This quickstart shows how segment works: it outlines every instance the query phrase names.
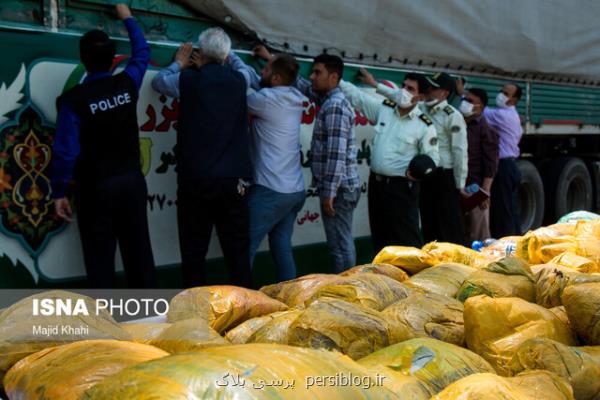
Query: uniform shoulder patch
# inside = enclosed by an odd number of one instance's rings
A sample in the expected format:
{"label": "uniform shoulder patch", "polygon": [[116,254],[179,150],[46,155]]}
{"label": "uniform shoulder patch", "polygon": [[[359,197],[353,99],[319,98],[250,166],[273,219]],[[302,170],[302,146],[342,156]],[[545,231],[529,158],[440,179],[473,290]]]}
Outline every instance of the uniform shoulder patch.
{"label": "uniform shoulder patch", "polygon": [[443,110],[444,110],[444,112],[448,115],[450,115],[454,113],[454,109],[450,106],[449,105],[445,106]]}
{"label": "uniform shoulder patch", "polygon": [[425,114],[421,114],[419,117],[425,124],[429,126],[433,124],[432,120]]}
{"label": "uniform shoulder patch", "polygon": [[386,98],[383,102],[383,104],[387,106],[392,108],[396,108],[397,107],[397,103],[391,100],[387,99]]}
{"label": "uniform shoulder patch", "polygon": [[452,133],[456,133],[460,132],[461,128],[458,126],[456,125],[451,127],[451,131]]}
{"label": "uniform shoulder patch", "polygon": [[437,137],[432,137],[430,140],[429,144],[432,146],[433,146],[437,145],[438,141]]}

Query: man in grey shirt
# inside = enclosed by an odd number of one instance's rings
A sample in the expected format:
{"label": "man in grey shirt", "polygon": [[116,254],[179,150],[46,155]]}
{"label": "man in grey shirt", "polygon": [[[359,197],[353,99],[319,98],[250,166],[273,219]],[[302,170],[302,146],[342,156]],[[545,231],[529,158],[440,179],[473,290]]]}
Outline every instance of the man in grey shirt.
{"label": "man in grey shirt", "polygon": [[303,207],[305,199],[304,181],[301,169],[300,150],[300,127],[303,110],[304,95],[291,85],[295,82],[299,67],[294,57],[286,54],[275,55],[262,70],[260,77],[253,68],[247,65],[231,51],[227,60],[232,68],[244,75],[248,87],[256,91],[247,96],[248,111],[252,119],[250,146],[254,170],[254,184],[250,190],[249,198],[250,216],[250,256],[252,261],[263,238],[268,234],[270,250],[276,264],[278,281],[288,280],[296,277],[296,267],[292,252],[291,238],[297,214]]}

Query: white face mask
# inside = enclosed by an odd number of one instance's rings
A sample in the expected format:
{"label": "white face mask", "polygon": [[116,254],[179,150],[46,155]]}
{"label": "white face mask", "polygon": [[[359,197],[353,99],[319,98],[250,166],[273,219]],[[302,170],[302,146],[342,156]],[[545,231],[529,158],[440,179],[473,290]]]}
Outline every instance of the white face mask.
{"label": "white face mask", "polygon": [[396,93],[394,101],[402,108],[407,108],[413,105],[412,103],[413,95],[405,89],[404,88],[400,91]]}
{"label": "white face mask", "polygon": [[428,107],[432,107],[439,103],[440,101],[437,99],[434,99],[430,100],[425,102],[425,103]]}
{"label": "white face mask", "polygon": [[474,114],[473,109],[474,109],[474,105],[466,100],[462,100],[461,104],[460,102],[459,110],[465,117],[469,117],[473,115]]}
{"label": "white face mask", "polygon": [[508,97],[503,93],[501,92],[500,91],[496,97],[496,103],[497,107],[501,108],[505,108],[509,106],[506,104],[508,100]]}

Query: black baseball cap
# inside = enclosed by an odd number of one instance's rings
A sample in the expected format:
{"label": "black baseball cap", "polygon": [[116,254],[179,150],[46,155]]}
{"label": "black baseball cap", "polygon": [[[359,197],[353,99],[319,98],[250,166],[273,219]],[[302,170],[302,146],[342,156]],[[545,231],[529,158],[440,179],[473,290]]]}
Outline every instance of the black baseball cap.
{"label": "black baseball cap", "polygon": [[411,161],[408,167],[408,170],[413,178],[417,180],[421,180],[423,178],[427,175],[435,170],[436,166],[432,158],[423,154],[421,154],[414,157]]}
{"label": "black baseball cap", "polygon": [[441,88],[447,90],[452,94],[456,90],[456,86],[455,81],[449,74],[445,73],[437,73],[432,76],[427,78],[428,82],[432,85],[433,88]]}

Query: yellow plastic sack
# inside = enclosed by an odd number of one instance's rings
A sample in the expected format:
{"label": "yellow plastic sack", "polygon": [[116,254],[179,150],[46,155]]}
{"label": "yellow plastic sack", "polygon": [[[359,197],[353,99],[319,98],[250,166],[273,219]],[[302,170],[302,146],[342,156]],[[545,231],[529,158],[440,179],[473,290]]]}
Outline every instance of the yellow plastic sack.
{"label": "yellow plastic sack", "polygon": [[507,378],[488,373],[470,375],[450,385],[437,395],[433,396],[431,400],[574,400],[572,389],[565,380],[548,371],[532,371],[521,374],[517,377]]}
{"label": "yellow plastic sack", "polygon": [[469,375],[477,373],[495,373],[493,367],[481,357],[471,351],[455,345],[428,338],[417,338],[387,347],[359,360],[358,363],[368,368],[373,369],[377,368],[391,379],[401,376],[405,376],[417,378],[427,390],[428,398],[442,390],[451,383]]}
{"label": "yellow plastic sack", "polygon": [[535,268],[537,272],[535,276],[536,286],[536,303],[547,308],[555,307],[562,305],[561,297],[565,288],[571,285],[590,282],[600,282],[600,274],[593,274],[581,273],[569,268],[554,264],[545,264]]}
{"label": "yellow plastic sack", "polygon": [[572,331],[570,322],[564,306],[556,306],[558,307],[549,308],[549,310],[553,313],[568,327],[569,327]]}
{"label": "yellow plastic sack", "polygon": [[575,243],[570,242],[568,243],[561,243],[546,245],[539,250],[540,254],[540,262],[547,263],[566,252],[576,252],[577,248]]}
{"label": "yellow plastic sack", "polygon": [[550,264],[555,264],[569,268],[570,268],[578,272],[589,273],[600,272],[597,264],[593,261],[587,258],[578,255],[571,252],[566,252],[549,261]]}
{"label": "yellow plastic sack", "polygon": [[251,336],[259,329],[274,318],[279,315],[287,313],[289,311],[280,311],[260,317],[253,318],[246,321],[232,329],[228,331],[224,338],[233,344],[242,344],[246,343]]}
{"label": "yellow plastic sack", "polygon": [[381,312],[384,319],[392,326],[407,326],[414,337],[429,337],[457,345],[464,345],[464,335],[463,306],[461,302],[446,296],[430,293],[416,293],[410,295],[405,299],[398,301]]}
{"label": "yellow plastic sack", "polygon": [[576,348],[579,350],[584,352],[588,354],[596,360],[596,362],[600,364],[600,346],[583,346]]}
{"label": "yellow plastic sack", "polygon": [[275,299],[276,299],[286,304],[290,307],[302,306],[308,300],[322,287],[329,284],[341,281],[345,278],[341,276],[333,274],[310,274],[295,279],[274,284],[262,287],[260,291]]}
{"label": "yellow plastic sack", "polygon": [[442,242],[435,242],[435,241],[425,245],[422,250],[437,260],[441,263],[461,263],[476,268],[483,268],[488,262],[481,254],[473,250],[457,244]]}
{"label": "yellow plastic sack", "polygon": [[489,272],[485,270],[480,270],[473,273],[465,279],[457,294],[457,299],[463,302],[468,298],[479,295],[485,295],[496,298],[505,297],[518,297],[530,302],[535,302],[535,286],[533,281],[529,278],[519,275],[507,275]]}
{"label": "yellow plastic sack", "polygon": [[[570,236],[564,235],[559,232],[547,227],[543,227],[526,233],[517,243],[516,248],[516,256],[532,264],[539,264],[548,262],[552,257],[548,258],[548,255],[542,253],[542,249],[546,246],[559,244],[574,245],[574,237]],[[567,250],[570,247],[566,246]]]}
{"label": "yellow plastic sack", "polygon": [[426,252],[414,247],[398,246],[387,246],[382,249],[371,262],[374,264],[384,263],[393,265],[401,268],[409,274],[415,274],[422,270],[439,263],[440,261]]}
{"label": "yellow plastic sack", "polygon": [[192,318],[174,323],[156,338],[149,343],[172,354],[194,351],[208,347],[229,345],[230,343],[222,337],[208,325],[207,321],[201,318]]}
{"label": "yellow plastic sack", "polygon": [[582,340],[588,345],[600,345],[600,282],[595,282],[568,286],[564,291],[562,297],[562,301],[572,326]]}
{"label": "yellow plastic sack", "polygon": [[475,271],[472,267],[467,266],[463,264],[453,263],[440,264],[422,271],[414,275],[408,280],[404,284],[408,286],[422,289],[428,292],[448,296],[453,298],[456,297],[458,290],[466,278]]}
{"label": "yellow plastic sack", "polygon": [[577,230],[577,224],[574,220],[570,222],[558,223],[547,226],[547,228],[548,228],[560,234],[561,235],[572,236],[576,236]]}
{"label": "yellow plastic sack", "polygon": [[345,278],[344,280],[321,287],[313,296],[307,304],[320,298],[325,297],[335,298],[362,305],[379,311],[393,303],[408,296],[413,290],[389,277],[382,275],[370,273],[364,273]]}
{"label": "yellow plastic sack", "polygon": [[395,280],[399,282],[403,282],[409,278],[408,274],[398,267],[390,264],[365,264],[356,266],[345,271],[340,274],[342,276],[351,276],[356,274],[367,273],[371,273],[384,275]]}
{"label": "yellow plastic sack", "polygon": [[160,336],[160,334],[173,324],[167,323],[120,323],[121,327],[130,334],[131,340],[138,343],[142,343],[146,344]]}
{"label": "yellow plastic sack", "polygon": [[358,359],[391,344],[411,338],[411,334],[407,327],[394,325],[393,330],[379,312],[363,306],[332,298],[321,298],[312,303],[292,324],[289,329],[289,344],[304,347],[321,348],[340,351],[354,359]]}
{"label": "yellow plastic sack", "polygon": [[512,374],[517,374],[524,371],[537,369],[550,371],[569,381],[573,389],[574,397],[578,400],[593,400],[600,399],[600,364],[590,355],[573,347],[567,346],[549,339],[532,339],[523,343],[518,349],[508,366]]}
{"label": "yellow plastic sack", "polygon": [[[207,349],[197,352],[171,356],[130,367],[106,379],[85,393],[81,400],[152,399],[185,400],[194,399],[211,399],[232,400],[237,399],[272,400],[289,399],[293,400],[374,399],[394,399],[398,397],[383,385],[382,379],[342,354],[327,351],[272,344],[246,344]],[[401,395],[400,399],[409,400]]]}
{"label": "yellow plastic sack", "polygon": [[492,298],[485,296],[476,296],[468,299],[464,304],[464,318],[466,342],[469,348],[487,360],[496,370],[501,375],[507,376],[511,373],[507,366],[520,345],[528,339],[537,338],[549,338],[570,346],[576,345],[576,341],[570,329],[552,312],[542,307],[519,298]]}
{"label": "yellow plastic sack", "polygon": [[289,330],[292,323],[301,315],[304,310],[302,309],[293,309],[281,313],[268,322],[260,328],[248,339],[248,343],[273,343],[288,344],[289,338]]}
{"label": "yellow plastic sack", "polygon": [[192,288],[182,291],[171,300],[167,317],[168,322],[175,322],[191,318],[202,318],[208,321],[210,326],[218,332],[222,333],[234,327],[248,319],[288,309],[285,304],[273,299],[261,292],[236,286],[223,285],[221,286],[209,286]]}
{"label": "yellow plastic sack", "polygon": [[107,377],[117,373],[126,367],[169,355],[165,352],[152,346],[132,342],[109,340],[87,340],[55,347],[47,348],[22,359],[9,370],[5,378],[5,390],[9,398],[13,400],[21,399],[26,400],[77,400],[82,393]]}
{"label": "yellow plastic sack", "polygon": [[[26,298],[5,309],[0,315],[0,386],[5,373],[14,363],[27,356],[45,348],[77,341],[89,339],[107,339],[130,340],[130,335],[122,329],[109,313],[101,309],[99,315],[96,317],[96,305],[94,300],[89,297],[65,291],[55,290],[34,295]],[[78,301],[83,301],[89,313],[89,317],[81,314],[70,316],[53,316],[33,315],[33,301],[41,299],[53,299],[55,303],[62,302],[66,304],[69,300],[73,308]]]}

